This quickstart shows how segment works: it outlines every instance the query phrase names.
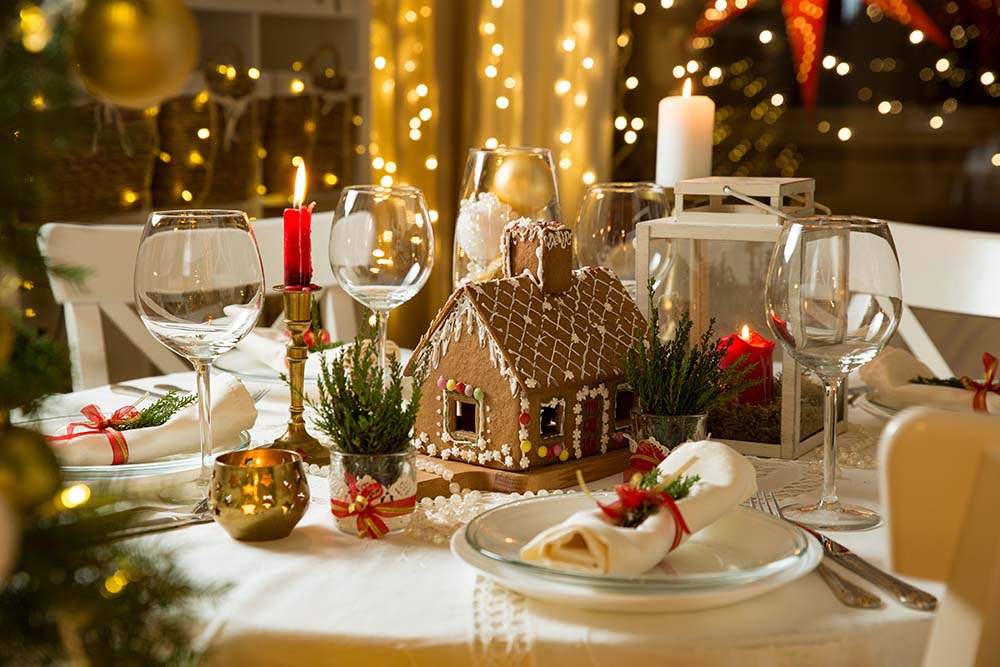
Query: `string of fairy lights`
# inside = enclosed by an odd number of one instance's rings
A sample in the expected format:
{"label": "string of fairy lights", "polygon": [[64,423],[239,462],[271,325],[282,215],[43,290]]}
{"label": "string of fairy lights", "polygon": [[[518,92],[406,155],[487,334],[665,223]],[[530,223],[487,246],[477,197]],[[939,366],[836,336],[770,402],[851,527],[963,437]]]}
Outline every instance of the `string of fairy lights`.
{"label": "string of fairy lights", "polygon": [[[726,144],[729,149],[724,154],[730,165],[722,164],[721,171],[738,176],[765,173],[776,167],[782,176],[793,176],[804,158],[794,143],[786,143],[773,159],[773,167],[758,156],[772,149],[778,135],[771,129],[787,111],[788,92],[769,89],[767,78],[752,57],[743,57],[730,63],[710,63],[709,54],[716,41],[712,36],[696,36],[690,42],[691,57],[669,66],[679,91],[683,79],[691,77],[707,90],[724,85],[741,92],[751,104],[748,116],[766,127],[756,138],[743,138],[730,147],[728,143],[734,130],[731,121],[745,110],[744,106],[720,104],[717,109],[714,145]],[[868,63],[855,63],[832,52],[821,55],[820,67],[848,82],[860,78],[864,70],[876,74],[916,75],[924,85],[934,82],[956,89],[977,84],[992,98],[1000,98],[1000,74],[986,66],[973,69],[963,65],[961,50],[970,46],[983,35],[974,21],[963,24],[959,21],[946,32],[951,46],[944,53],[922,50],[904,56],[872,58]],[[642,132],[652,126],[640,113],[629,113],[626,101],[629,93],[637,90],[640,80],[628,73],[635,42],[632,21],[653,11],[667,12],[675,9],[675,2],[702,0],[661,0],[657,3],[640,0],[624,0],[621,4],[620,32],[616,40],[619,51],[617,98],[614,126],[617,136],[614,163],[617,167],[633,152]],[[855,91],[858,100],[880,116],[894,116],[902,113],[906,104],[919,104],[929,130],[936,131],[945,127],[948,117],[959,110],[959,101],[954,95],[930,105],[879,93],[875,85],[858,85]],[[833,133],[840,142],[848,142],[858,137],[859,128],[846,123],[837,123],[820,108],[814,127],[819,134]],[[716,21],[734,9],[745,10],[751,0],[716,0],[702,11],[705,19]],[[761,29],[756,38],[763,47],[784,48],[778,34],[768,29]],[[880,23],[888,17],[876,2],[865,5],[865,15],[871,23]],[[910,29],[907,38],[910,47],[918,47],[928,40],[921,29]],[[960,4],[950,0],[943,8],[948,15],[960,14]],[[991,166],[1000,167],[1000,151],[988,156]],[[911,63],[914,59],[927,61],[914,68]]]}

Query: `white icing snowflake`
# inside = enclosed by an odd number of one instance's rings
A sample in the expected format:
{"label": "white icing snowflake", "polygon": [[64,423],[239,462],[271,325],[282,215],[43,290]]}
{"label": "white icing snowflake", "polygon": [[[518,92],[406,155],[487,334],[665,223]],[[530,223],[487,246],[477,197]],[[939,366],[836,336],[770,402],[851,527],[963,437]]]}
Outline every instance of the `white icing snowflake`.
{"label": "white icing snowflake", "polygon": [[573,371],[567,369],[564,374],[565,379],[569,381],[574,379],[575,375]]}
{"label": "white icing snowflake", "polygon": [[520,460],[519,464],[522,469],[527,469],[530,465],[530,460],[525,454]]}
{"label": "white icing snowflake", "polygon": [[611,312],[613,312],[614,309],[611,303],[612,302],[605,302],[604,306],[605,306],[606,311]]}
{"label": "white icing snowflake", "polygon": [[437,452],[437,448],[435,444],[430,442],[427,446],[426,450],[429,455],[434,456]]}
{"label": "white icing snowflake", "polygon": [[581,403],[575,403],[573,409],[574,414],[578,415],[582,414],[582,405],[579,404]]}
{"label": "white icing snowflake", "polygon": [[538,381],[533,378],[526,378],[525,381],[525,385],[530,389],[536,388],[538,385]]}
{"label": "white icing snowflake", "polygon": [[451,450],[447,448],[441,450],[440,457],[444,460],[449,460],[451,456]]}
{"label": "white icing snowflake", "polygon": [[577,332],[573,332],[570,337],[571,343],[576,344],[580,343],[581,339],[579,337],[576,333]]}
{"label": "white icing snowflake", "polygon": [[542,304],[543,310],[547,311],[553,309],[554,307],[548,299],[545,299]]}
{"label": "white icing snowflake", "polygon": [[513,467],[514,463],[513,457],[509,455],[506,455],[503,462],[504,466],[509,468]]}
{"label": "white icing snowflake", "polygon": [[511,448],[509,444],[505,443],[501,445],[500,452],[505,456],[510,454],[511,450]]}
{"label": "white icing snowflake", "polygon": [[418,437],[421,442],[426,443],[429,441],[429,435],[425,432],[421,432]]}
{"label": "white icing snowflake", "polygon": [[596,331],[603,336],[606,335],[607,331],[606,327],[602,325],[597,325],[595,328]]}

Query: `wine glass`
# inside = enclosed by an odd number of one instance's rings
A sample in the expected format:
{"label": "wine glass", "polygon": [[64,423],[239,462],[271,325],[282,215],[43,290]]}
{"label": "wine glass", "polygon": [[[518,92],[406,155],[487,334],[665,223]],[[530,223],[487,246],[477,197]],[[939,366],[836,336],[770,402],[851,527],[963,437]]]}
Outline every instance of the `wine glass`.
{"label": "wine glass", "polygon": [[378,350],[380,367],[386,368],[387,323],[390,311],[415,296],[427,281],[434,260],[434,235],[422,190],[413,187],[362,185],[345,187],[339,200],[330,237],[330,261],[332,270],[342,288],[358,302],[379,314]]}
{"label": "wine glass", "polygon": [[836,430],[839,385],[851,371],[869,362],[882,350],[897,328],[902,307],[902,297],[899,262],[888,222],[845,215],[786,220],[774,248],[768,271],[765,297],[768,326],[792,358],[818,375],[825,387],[824,450],[823,492],[819,503],[783,508],[785,518],[819,529],[857,530],[875,527],[881,520],[871,509],[840,503],[836,490],[837,459]]}
{"label": "wine glass", "polygon": [[502,146],[494,149],[470,149],[460,194],[459,212],[456,224],[453,257],[453,283],[455,288],[467,283],[498,277],[501,273],[500,244],[502,231],[509,221],[525,217],[546,221],[560,221],[560,209],[555,173],[550,151],[544,148]]}
{"label": "wine glass", "polygon": [[199,411],[201,464],[198,486],[201,492],[207,486],[212,466],[211,392],[209,368],[215,358],[234,347],[255,325],[262,309],[264,297],[263,272],[259,251],[246,214],[235,210],[177,210],[150,213],[138,249],[134,278],[135,303],[142,322],[157,341],[190,361],[196,370]]}
{"label": "wine glass", "polygon": [[[577,222],[575,238],[577,259],[581,266],[602,266],[613,270],[632,298],[636,300],[636,225],[640,222],[666,217],[670,211],[669,195],[664,188],[654,183],[604,183],[591,185],[585,194]],[[669,269],[667,241],[663,239],[660,248],[649,248],[649,275],[657,286]]]}

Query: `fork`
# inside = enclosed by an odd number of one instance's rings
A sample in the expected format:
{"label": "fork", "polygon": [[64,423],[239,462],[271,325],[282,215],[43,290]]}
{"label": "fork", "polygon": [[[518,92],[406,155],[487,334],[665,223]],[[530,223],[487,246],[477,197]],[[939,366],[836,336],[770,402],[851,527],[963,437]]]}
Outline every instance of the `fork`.
{"label": "fork", "polygon": [[[850,607],[865,609],[875,609],[883,606],[882,600],[876,595],[846,579],[837,573],[821,561],[817,567],[817,571],[840,602]],[[773,492],[758,492],[749,499],[750,506],[754,509],[779,518],[783,519],[780,506]]]}

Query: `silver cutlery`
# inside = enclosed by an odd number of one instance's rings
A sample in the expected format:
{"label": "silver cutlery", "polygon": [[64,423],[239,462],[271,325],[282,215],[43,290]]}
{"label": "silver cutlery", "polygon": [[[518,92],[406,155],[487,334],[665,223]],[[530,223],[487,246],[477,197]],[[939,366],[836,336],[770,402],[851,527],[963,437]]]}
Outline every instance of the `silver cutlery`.
{"label": "silver cutlery", "polygon": [[149,510],[166,512],[164,516],[160,516],[149,520],[132,523],[125,528],[107,534],[107,540],[113,541],[142,536],[174,529],[214,521],[208,506],[208,500],[206,496],[188,512],[179,512],[172,509],[155,506],[144,506],[134,507],[125,511],[140,511]]}
{"label": "silver cutlery", "polygon": [[[933,595],[901,580],[866,561],[845,546],[828,537],[802,524],[796,524],[817,538],[823,546],[825,553],[831,556],[835,562],[889,593],[902,605],[921,611],[932,611],[936,609],[937,599]],[[771,492],[771,498],[776,502]]]}
{"label": "silver cutlery", "polygon": [[[876,595],[846,579],[837,573],[821,561],[817,567],[817,571],[840,602],[850,607],[862,609],[875,609],[883,606],[882,600]],[[750,506],[754,509],[783,519],[778,501],[772,492],[759,492],[749,499]]]}
{"label": "silver cutlery", "polygon": [[[175,385],[162,383],[154,385],[154,389],[168,392],[172,391],[183,394],[189,393],[189,390],[183,388]],[[269,392],[268,388],[256,390],[250,394],[254,403],[258,402]]]}
{"label": "silver cutlery", "polygon": [[109,386],[111,392],[128,395],[149,396],[155,398],[162,398],[167,394],[156,391],[143,389],[137,386],[121,383],[116,383]]}

